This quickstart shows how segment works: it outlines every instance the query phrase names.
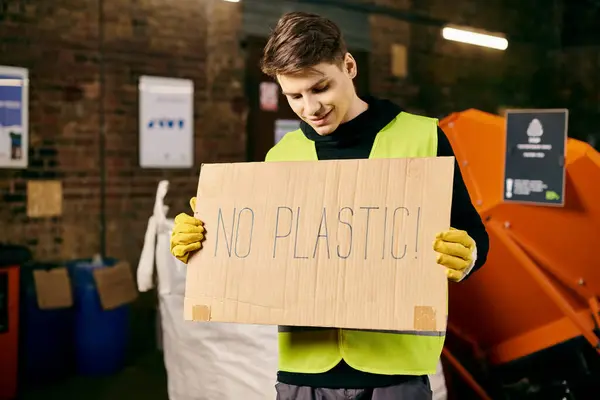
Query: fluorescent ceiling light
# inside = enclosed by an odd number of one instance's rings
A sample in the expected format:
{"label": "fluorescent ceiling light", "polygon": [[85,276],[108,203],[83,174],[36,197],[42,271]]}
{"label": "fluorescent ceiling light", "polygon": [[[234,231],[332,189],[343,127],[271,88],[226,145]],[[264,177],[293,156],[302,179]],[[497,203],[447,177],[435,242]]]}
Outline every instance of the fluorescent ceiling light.
{"label": "fluorescent ceiling light", "polygon": [[443,28],[442,35],[444,39],[459,42],[485,47],[501,50],[506,50],[508,46],[508,41],[504,37],[481,33],[459,28],[447,26]]}
{"label": "fluorescent ceiling light", "polygon": [[239,2],[241,0],[223,0],[225,1],[235,3]]}

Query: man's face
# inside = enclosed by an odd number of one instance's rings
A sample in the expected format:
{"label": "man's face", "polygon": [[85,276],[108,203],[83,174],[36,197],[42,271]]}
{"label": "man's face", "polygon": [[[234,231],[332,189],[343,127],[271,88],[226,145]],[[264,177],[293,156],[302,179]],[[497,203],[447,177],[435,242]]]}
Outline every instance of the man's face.
{"label": "man's face", "polygon": [[334,64],[322,63],[304,71],[290,75],[278,75],[278,80],[291,108],[301,119],[305,121],[320,135],[328,135],[335,131],[340,124],[345,122],[349,119],[347,114],[356,97],[356,93],[353,84],[353,79],[357,73],[356,63],[350,54],[347,54],[343,65],[339,66]]}

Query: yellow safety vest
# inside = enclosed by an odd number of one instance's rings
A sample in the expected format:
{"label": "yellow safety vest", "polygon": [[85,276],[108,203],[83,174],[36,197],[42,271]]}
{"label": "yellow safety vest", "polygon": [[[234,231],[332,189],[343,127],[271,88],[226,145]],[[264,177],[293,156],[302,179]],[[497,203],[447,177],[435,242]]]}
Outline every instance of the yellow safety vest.
{"label": "yellow safety vest", "polygon": [[[441,333],[404,332],[397,333],[309,327],[279,327],[279,370],[294,373],[323,373],[335,367],[342,359],[354,369],[370,373],[389,375],[417,375],[434,374],[444,343],[445,336]],[[402,112],[377,134],[369,158],[394,158],[435,157],[437,153],[437,119],[422,117]],[[287,134],[266,155],[266,162],[283,161],[303,161],[318,160],[314,142],[306,138],[300,129]]]}

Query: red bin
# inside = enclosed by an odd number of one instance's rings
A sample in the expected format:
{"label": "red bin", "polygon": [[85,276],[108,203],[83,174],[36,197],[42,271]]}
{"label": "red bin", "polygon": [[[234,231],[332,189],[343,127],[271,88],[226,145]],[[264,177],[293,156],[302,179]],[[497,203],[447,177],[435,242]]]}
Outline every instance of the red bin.
{"label": "red bin", "polygon": [[19,290],[20,270],[18,265],[0,266],[0,372],[0,400],[11,400],[17,397],[18,357],[19,317]]}

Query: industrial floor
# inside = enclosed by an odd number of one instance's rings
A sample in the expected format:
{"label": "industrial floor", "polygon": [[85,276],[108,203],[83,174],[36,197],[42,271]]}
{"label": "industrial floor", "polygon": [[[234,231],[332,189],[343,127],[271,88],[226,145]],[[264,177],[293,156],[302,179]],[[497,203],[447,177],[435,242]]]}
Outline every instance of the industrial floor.
{"label": "industrial floor", "polygon": [[130,400],[134,399],[155,400],[168,400],[167,392],[166,373],[164,366],[162,353],[157,349],[156,328],[156,313],[151,295],[146,294],[134,305],[131,316],[131,338],[127,364],[118,374],[109,377],[95,378],[77,376],[74,374],[63,380],[35,388],[28,388],[23,383],[19,396],[19,400]]}
{"label": "industrial floor", "polygon": [[153,400],[168,400],[166,382],[166,377],[161,354],[156,352],[142,355],[117,375],[104,378],[90,378],[74,376],[62,382],[35,389],[24,390],[21,395],[21,400],[83,400],[126,400],[136,399]]}

